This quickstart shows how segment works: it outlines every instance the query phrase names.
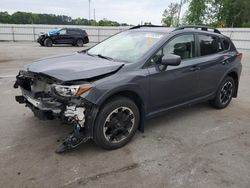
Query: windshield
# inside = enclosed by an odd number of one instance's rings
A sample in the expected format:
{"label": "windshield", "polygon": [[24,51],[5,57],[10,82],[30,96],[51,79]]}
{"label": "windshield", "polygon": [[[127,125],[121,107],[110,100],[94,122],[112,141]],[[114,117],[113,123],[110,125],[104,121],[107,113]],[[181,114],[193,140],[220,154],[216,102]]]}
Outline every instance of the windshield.
{"label": "windshield", "polygon": [[127,62],[129,63],[134,62],[145,55],[148,50],[156,43],[161,39],[163,35],[158,33],[148,32],[131,32],[127,31],[129,32],[123,32],[116,35],[106,40],[95,46],[88,51],[88,54],[91,55],[107,57],[114,60]]}

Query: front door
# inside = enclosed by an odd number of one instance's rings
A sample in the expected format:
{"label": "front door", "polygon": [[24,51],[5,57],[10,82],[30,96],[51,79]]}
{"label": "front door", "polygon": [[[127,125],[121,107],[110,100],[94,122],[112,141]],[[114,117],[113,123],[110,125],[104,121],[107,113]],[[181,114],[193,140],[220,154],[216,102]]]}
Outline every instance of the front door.
{"label": "front door", "polygon": [[[196,69],[196,65],[197,61],[195,60],[196,54],[195,39],[193,34],[185,34],[174,37],[151,58],[148,69],[149,73],[150,85],[150,95],[151,100],[150,102],[151,106],[150,110],[152,113],[166,109],[191,100],[198,96],[197,87],[198,79],[197,75],[198,69]],[[172,54],[179,55],[182,60],[181,64],[178,66],[172,66],[164,67],[158,63],[163,55]]]}
{"label": "front door", "polygon": [[68,37],[66,29],[61,29],[57,35],[55,36],[56,38],[55,39],[55,43],[58,44],[67,44],[68,42]]}

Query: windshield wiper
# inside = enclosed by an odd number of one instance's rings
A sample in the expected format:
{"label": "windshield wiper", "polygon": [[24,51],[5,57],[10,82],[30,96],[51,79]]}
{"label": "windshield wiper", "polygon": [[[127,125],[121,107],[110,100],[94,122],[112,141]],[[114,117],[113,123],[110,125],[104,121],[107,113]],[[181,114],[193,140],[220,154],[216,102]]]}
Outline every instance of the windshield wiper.
{"label": "windshield wiper", "polygon": [[101,54],[91,54],[87,52],[87,56],[88,55],[93,57],[96,56],[100,58],[106,59],[112,61],[116,61],[112,58],[107,56],[105,56]]}

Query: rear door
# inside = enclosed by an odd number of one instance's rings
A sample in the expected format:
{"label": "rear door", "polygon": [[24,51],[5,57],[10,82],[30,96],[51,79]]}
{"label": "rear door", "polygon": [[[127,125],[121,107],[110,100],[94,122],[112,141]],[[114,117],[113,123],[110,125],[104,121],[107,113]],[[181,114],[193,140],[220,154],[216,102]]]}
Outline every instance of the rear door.
{"label": "rear door", "polygon": [[196,36],[198,43],[198,53],[197,64],[199,71],[197,71],[199,79],[198,85],[197,89],[198,88],[200,95],[204,96],[209,95],[215,92],[220,81],[220,80],[226,71],[227,69],[228,53],[224,48],[221,38],[215,35],[209,34],[200,34],[200,33],[196,35]]}
{"label": "rear door", "polygon": [[67,29],[67,43],[74,43],[77,39],[77,37],[78,39],[80,35],[80,31],[75,29]]}
{"label": "rear door", "polygon": [[[163,110],[191,100],[197,97],[197,86],[198,80],[196,68],[196,54],[195,39],[194,34],[182,34],[173,38],[151,58],[149,64],[150,66],[148,67],[150,84],[151,112],[155,112]],[[179,66],[169,66],[164,69],[158,62],[161,57],[167,54],[175,54],[181,56],[182,61]]]}

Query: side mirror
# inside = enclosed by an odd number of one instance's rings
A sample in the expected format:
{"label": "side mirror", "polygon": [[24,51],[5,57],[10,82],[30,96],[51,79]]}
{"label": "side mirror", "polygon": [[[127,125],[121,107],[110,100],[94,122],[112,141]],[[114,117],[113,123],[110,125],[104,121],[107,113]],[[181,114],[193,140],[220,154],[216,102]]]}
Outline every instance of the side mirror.
{"label": "side mirror", "polygon": [[162,58],[161,63],[162,65],[171,66],[176,66],[180,65],[181,61],[181,57],[177,55],[171,54],[166,54],[168,55],[164,55]]}

